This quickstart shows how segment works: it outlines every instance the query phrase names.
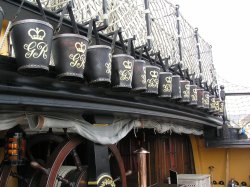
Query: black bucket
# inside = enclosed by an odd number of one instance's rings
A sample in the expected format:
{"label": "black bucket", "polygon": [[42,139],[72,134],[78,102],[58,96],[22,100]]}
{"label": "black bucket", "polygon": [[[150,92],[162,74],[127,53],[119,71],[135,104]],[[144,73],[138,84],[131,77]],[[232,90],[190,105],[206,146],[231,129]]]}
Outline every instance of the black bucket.
{"label": "black bucket", "polygon": [[172,78],[172,99],[179,99],[183,98],[181,96],[181,91],[180,76],[178,75],[173,75]]}
{"label": "black bucket", "polygon": [[146,64],[144,60],[135,60],[134,63],[133,73],[132,82],[132,92],[141,92],[145,91],[147,87],[146,86],[146,69],[145,64]]}
{"label": "black bucket", "polygon": [[204,89],[197,89],[197,107],[199,108],[203,108],[203,103],[204,93]]}
{"label": "black bucket", "polygon": [[146,66],[146,76],[147,88],[145,92],[143,93],[150,94],[158,94],[159,78],[159,76],[160,68],[155,66]]}
{"label": "black bucket", "polygon": [[186,80],[182,80],[180,81],[181,87],[181,97],[182,97],[180,101],[181,102],[190,102],[190,81]]}
{"label": "black bucket", "polygon": [[225,105],[224,101],[220,101],[219,104],[219,115],[223,116],[224,112],[224,105]]}
{"label": "black bucket", "polygon": [[169,98],[171,97],[172,89],[172,73],[168,72],[160,72],[159,83],[159,97]]}
{"label": "black bucket", "polygon": [[87,58],[85,66],[85,76],[90,85],[99,86],[106,86],[110,84],[111,82],[111,59],[112,61],[111,47],[104,45],[92,45],[94,46],[89,46],[87,52]]}
{"label": "black bucket", "polygon": [[203,94],[203,108],[205,109],[209,109],[209,92],[208,91],[204,91]]}
{"label": "black bucket", "polygon": [[215,110],[215,96],[214,95],[210,95],[209,98],[209,112],[214,112]]}
{"label": "black bucket", "polygon": [[197,85],[190,85],[190,101],[189,105],[197,105]]}
{"label": "black bucket", "polygon": [[45,73],[49,70],[49,66],[51,51],[51,45],[53,34],[53,26],[48,23],[44,21],[32,19],[23,20],[19,21],[13,23],[11,29],[11,35],[12,41],[17,63],[18,63],[18,71],[25,74],[30,75],[37,75]]}
{"label": "black bucket", "polygon": [[112,70],[111,79],[112,87],[115,88],[119,88],[119,90],[124,91],[128,90],[132,88],[132,80],[134,63],[135,59],[132,56],[124,54],[118,54],[112,56]]}
{"label": "black bucket", "polygon": [[4,17],[4,13],[2,8],[0,6],[0,37],[1,35],[2,25]]}
{"label": "black bucket", "polygon": [[83,78],[84,68],[85,68],[86,56],[87,49],[88,43],[88,39],[85,37],[81,35],[77,34],[59,34],[53,38],[52,49],[53,53],[53,57],[57,74],[57,77],[62,80],[78,80]]}

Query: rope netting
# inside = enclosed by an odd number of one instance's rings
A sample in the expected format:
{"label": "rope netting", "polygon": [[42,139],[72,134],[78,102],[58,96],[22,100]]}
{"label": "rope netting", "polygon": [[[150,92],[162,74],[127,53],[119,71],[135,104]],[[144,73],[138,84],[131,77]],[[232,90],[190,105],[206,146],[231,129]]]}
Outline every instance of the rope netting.
{"label": "rope netting", "polygon": [[216,72],[213,61],[212,48],[212,46],[208,43],[201,37],[199,35],[200,56],[200,57],[202,65],[202,76],[203,76],[205,81],[206,81],[210,84],[216,85],[217,83],[217,79]]}
{"label": "rope netting", "polygon": [[108,16],[109,24],[107,28],[102,32],[107,33],[112,32],[121,28],[123,32],[122,33],[124,38],[126,39],[131,38],[134,36],[136,37],[135,44],[135,46],[139,46],[144,45],[147,41],[147,31],[145,19],[145,13],[144,2],[141,0],[112,0],[108,2]]}
{"label": "rope netting", "polygon": [[[87,22],[91,19],[98,17],[100,21],[97,21],[97,26],[100,26],[106,18],[108,21],[108,26],[102,33],[109,33],[122,28],[123,34],[124,39],[131,38],[136,35],[135,46],[139,46],[145,44],[147,41],[147,32],[145,18],[145,9],[143,0],[83,0],[85,1],[79,0],[73,0],[73,11],[75,16],[76,22],[81,23]],[[45,8],[50,9],[48,10],[54,11],[66,5],[70,0],[43,0],[41,1]],[[107,8],[107,12],[103,11]],[[67,14],[64,16],[69,17]],[[33,2],[35,0],[29,0]]]}
{"label": "rope netting", "polygon": [[[177,6],[166,0],[107,0],[73,0],[73,8],[74,14],[78,23],[83,23],[98,16],[99,20],[97,24],[101,25],[105,19],[108,20],[108,27],[101,32],[105,33],[109,33],[121,28],[124,39],[135,37],[135,47],[141,46],[147,44],[149,45],[150,51],[152,53],[160,52],[163,59],[170,56],[169,65],[181,63],[183,69],[188,69],[190,74],[195,74],[197,77],[202,76],[203,80],[209,84],[216,82],[214,71],[211,46],[198,35],[198,42],[195,37],[195,30],[182,15],[177,13]],[[41,0],[44,7],[50,10],[54,11],[66,5],[71,0]],[[198,56],[197,44],[199,46],[200,56]]]}
{"label": "rope netting", "polygon": [[[76,22],[81,23],[83,23],[98,16],[99,16],[100,20],[100,21],[96,23],[101,23],[105,17],[106,15],[103,11],[103,0],[94,0],[96,1],[88,0],[83,0],[85,1],[77,0],[72,1],[70,0],[41,0],[41,3],[45,6],[43,7],[52,11],[55,11],[59,9],[64,7],[65,5],[71,1],[72,3],[73,1],[73,10]],[[65,14],[65,17],[69,18],[69,14]],[[28,0],[35,3],[37,1],[33,0]]]}
{"label": "rope netting", "polygon": [[[250,95],[234,95],[230,96],[226,96],[226,108],[227,116],[230,121],[230,125],[242,127],[247,125],[250,121]],[[250,93],[250,87],[242,86],[244,85],[239,85],[229,82],[217,75],[217,77],[219,85],[224,85],[225,87],[225,92],[228,93]],[[249,129],[250,131],[250,127],[249,125]]]}
{"label": "rope netting", "polygon": [[149,8],[151,17],[152,43],[152,52],[156,52],[160,51],[163,58],[168,58],[166,57],[170,56],[170,62],[169,60],[170,65],[175,64],[179,61],[178,46],[176,23],[176,13],[175,6],[164,0],[153,0],[149,2]]}
{"label": "rope netting", "polygon": [[199,66],[198,56],[197,51],[197,46],[196,48],[197,43],[195,39],[194,30],[194,28],[185,20],[183,16],[180,17],[181,29],[181,36],[182,48],[183,60],[184,68],[188,68],[190,73],[194,73],[198,74],[200,73]]}

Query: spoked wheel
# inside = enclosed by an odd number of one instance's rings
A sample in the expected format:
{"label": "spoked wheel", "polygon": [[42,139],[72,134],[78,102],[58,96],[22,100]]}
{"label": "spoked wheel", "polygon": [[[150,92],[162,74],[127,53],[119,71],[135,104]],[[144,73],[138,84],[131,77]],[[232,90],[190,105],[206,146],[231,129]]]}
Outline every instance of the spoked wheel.
{"label": "spoked wheel", "polygon": [[45,164],[52,153],[52,150],[56,148],[59,144],[65,140],[63,137],[56,135],[52,133],[48,133],[44,134],[37,134],[30,137],[29,142],[27,149],[27,156],[29,157],[30,161],[35,161],[39,160],[43,162]]}
{"label": "spoked wheel", "polygon": [[[30,162],[36,162],[44,166],[48,160],[52,153],[55,148],[60,145],[60,143],[65,141],[66,140],[62,137],[52,133],[47,133],[45,134],[37,134],[30,137],[29,142],[27,149],[27,155],[29,158]],[[27,173],[26,177],[29,178],[29,182],[28,186],[31,187],[37,187],[39,184],[40,178],[41,180],[42,172],[39,170],[35,170],[31,167],[29,166],[23,169],[27,170],[24,172]]]}
{"label": "spoked wheel", "polygon": [[119,186],[123,187],[127,187],[126,176],[126,174],[123,160],[121,155],[116,145],[113,145],[109,144],[108,147],[111,154],[110,163],[110,164],[114,164],[119,167],[118,168],[119,172],[118,173],[114,172],[116,173],[111,173],[111,174],[113,178],[115,183],[119,181],[121,181],[121,185]]}
{"label": "spoked wheel", "polygon": [[[79,187],[87,187],[87,170],[86,168],[82,166],[79,156],[76,150],[77,146],[84,142],[84,139],[78,136],[72,138],[58,146],[57,150],[53,152],[47,163],[45,168],[41,168],[41,166],[34,166],[36,167],[43,171],[44,174],[41,179],[40,186],[41,187],[45,187],[43,186],[50,187],[58,186],[62,187],[64,186]],[[71,165],[65,165],[65,162],[67,158],[71,153],[72,156],[74,161],[74,165],[70,164]]]}
{"label": "spoked wheel", "polygon": [[[49,161],[45,167],[50,169],[40,168],[41,171],[42,169],[44,174],[41,179],[40,187],[44,186],[49,187],[62,187],[66,186],[77,187],[87,187],[87,168],[82,166],[81,161],[78,154],[76,150],[77,147],[85,141],[81,136],[76,136],[63,143],[58,147],[57,151],[53,152],[53,153],[49,159]],[[126,175],[123,161],[118,149],[115,145],[108,145],[108,147],[113,156],[117,165],[118,165],[119,171],[118,175],[121,182],[121,187],[127,187],[126,180]],[[67,161],[70,154],[72,156],[74,161],[74,165],[68,165]],[[35,167],[40,167],[39,165]]]}
{"label": "spoked wheel", "polygon": [[[18,176],[13,172],[11,170],[11,166],[2,166],[0,172],[0,187],[8,187],[8,179],[11,175],[26,182],[20,186],[29,187],[87,187],[87,167],[83,166],[82,162],[86,156],[82,150],[83,144],[86,140],[79,136],[75,136],[71,138],[68,135],[66,138],[52,134],[47,133],[47,134],[36,135],[30,138],[30,143],[28,146],[27,153],[31,162],[27,162],[27,165],[23,167],[23,172],[19,170],[21,174],[24,174],[24,176]],[[112,156],[109,164],[115,164],[117,169],[115,173],[111,173],[114,180],[114,182],[121,181],[118,186],[126,187],[126,175],[123,161],[118,149],[115,145],[108,145],[109,150]],[[81,162],[80,157],[83,158]]]}

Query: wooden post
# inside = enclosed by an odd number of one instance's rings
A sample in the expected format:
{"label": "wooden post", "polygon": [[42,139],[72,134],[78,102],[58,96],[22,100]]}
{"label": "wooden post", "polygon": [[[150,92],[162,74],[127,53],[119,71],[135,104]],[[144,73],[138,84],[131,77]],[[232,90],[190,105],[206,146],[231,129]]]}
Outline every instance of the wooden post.
{"label": "wooden post", "polygon": [[138,187],[147,187],[147,169],[146,158],[146,154],[150,153],[149,152],[143,148],[141,148],[137,150],[133,153],[137,154],[138,168]]}

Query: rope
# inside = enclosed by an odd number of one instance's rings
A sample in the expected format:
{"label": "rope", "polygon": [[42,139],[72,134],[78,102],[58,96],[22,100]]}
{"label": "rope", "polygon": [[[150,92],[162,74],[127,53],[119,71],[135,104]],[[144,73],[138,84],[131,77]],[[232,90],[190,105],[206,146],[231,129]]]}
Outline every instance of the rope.
{"label": "rope", "polygon": [[9,22],[3,37],[0,43],[0,51],[1,51],[4,45],[5,40],[6,40],[10,30],[11,26],[11,22]]}

